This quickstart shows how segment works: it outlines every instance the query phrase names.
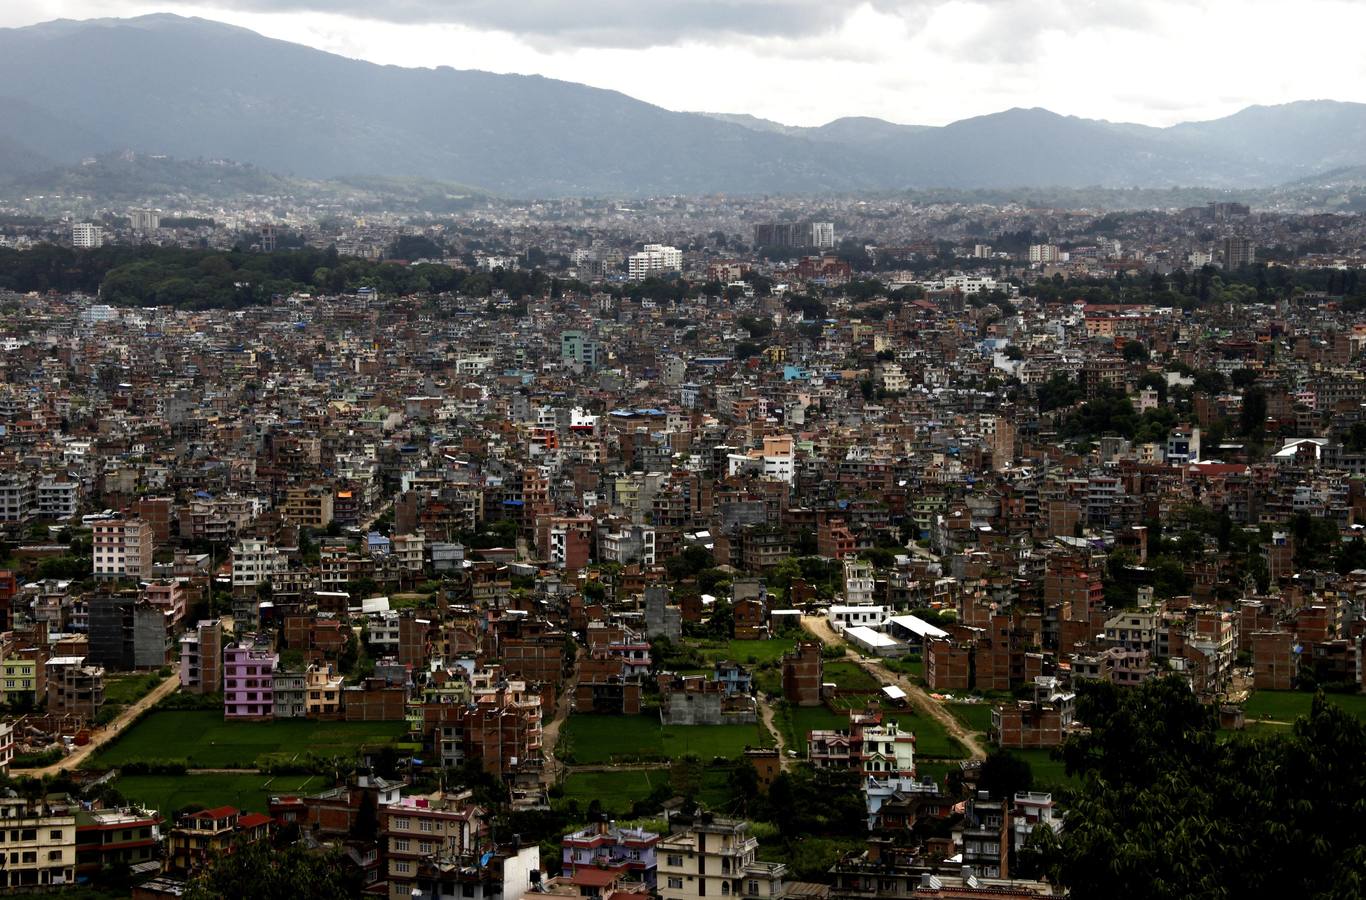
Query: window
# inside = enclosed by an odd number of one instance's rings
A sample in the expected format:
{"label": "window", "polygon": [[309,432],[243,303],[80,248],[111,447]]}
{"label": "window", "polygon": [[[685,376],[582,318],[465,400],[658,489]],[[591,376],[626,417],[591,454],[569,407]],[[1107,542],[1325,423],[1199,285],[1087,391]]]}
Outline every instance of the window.
{"label": "window", "polygon": [[53,850],[48,852],[47,857],[48,861],[60,861],[62,858],[62,850]]}
{"label": "window", "polygon": [[423,819],[418,822],[421,832],[432,832],[434,823],[431,820]]}
{"label": "window", "polygon": [[667,858],[667,865],[672,868],[681,868],[683,864],[683,859],[681,855],[675,854],[670,854]]}
{"label": "window", "polygon": [[395,852],[407,852],[409,849],[409,841],[406,839],[396,839],[394,846]]}
{"label": "window", "polygon": [[474,897],[475,893],[473,884],[464,884],[462,887],[462,896],[467,898]]}
{"label": "window", "polygon": [[721,892],[722,896],[730,896],[730,885],[728,881],[723,881],[721,887]]}
{"label": "window", "polygon": [[681,890],[683,886],[683,878],[671,876],[668,879],[668,887],[671,889]]}
{"label": "window", "polygon": [[394,869],[396,872],[405,874],[410,871],[410,863],[405,860],[400,860],[394,862]]}
{"label": "window", "polygon": [[748,891],[751,896],[759,896],[759,884],[757,880],[750,880],[748,884]]}
{"label": "window", "polygon": [[62,841],[62,831],[57,829],[50,830],[50,840],[57,841]]}
{"label": "window", "polygon": [[410,820],[406,817],[398,817],[393,820],[393,827],[397,830],[408,830],[410,827]]}

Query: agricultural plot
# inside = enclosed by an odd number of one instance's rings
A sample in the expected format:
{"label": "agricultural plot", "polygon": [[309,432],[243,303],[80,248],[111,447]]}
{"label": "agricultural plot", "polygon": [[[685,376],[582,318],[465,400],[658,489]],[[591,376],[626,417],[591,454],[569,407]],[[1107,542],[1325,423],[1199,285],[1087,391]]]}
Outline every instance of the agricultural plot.
{"label": "agricultural plot", "polygon": [[327,756],[354,754],[363,748],[391,744],[406,735],[406,724],[402,722],[346,723],[295,719],[265,722],[228,722],[216,711],[184,711],[160,710],[147,716],[94,756],[88,764],[89,768],[109,768],[136,761],[165,760],[183,761],[189,768],[256,768],[261,757],[276,754],[315,754]]}

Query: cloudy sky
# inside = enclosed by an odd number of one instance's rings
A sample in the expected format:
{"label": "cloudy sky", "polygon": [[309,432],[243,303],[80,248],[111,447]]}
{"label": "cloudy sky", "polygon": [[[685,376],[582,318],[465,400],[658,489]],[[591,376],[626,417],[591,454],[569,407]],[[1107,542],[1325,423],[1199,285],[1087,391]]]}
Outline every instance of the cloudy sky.
{"label": "cloudy sky", "polygon": [[173,12],[231,22],[267,35],[378,63],[534,73],[618,90],[671,109],[746,112],[791,124],[814,125],[845,115],[872,115],[904,123],[938,124],[1016,106],[1043,106],[1062,113],[1157,125],[1224,115],[1250,104],[1321,98],[1366,101],[1366,55],[1356,50],[1357,36],[1366,33],[1366,1],[1349,0],[1034,0],[647,0],[15,0],[0,0],[0,26],[20,26],[53,19]]}

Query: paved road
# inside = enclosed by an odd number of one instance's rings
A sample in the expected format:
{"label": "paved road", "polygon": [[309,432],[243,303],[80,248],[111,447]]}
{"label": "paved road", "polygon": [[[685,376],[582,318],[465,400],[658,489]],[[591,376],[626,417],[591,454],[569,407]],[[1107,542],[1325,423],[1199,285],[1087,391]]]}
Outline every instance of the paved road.
{"label": "paved road", "polygon": [[846,658],[854,662],[885,685],[894,684],[906,692],[909,702],[922,712],[940,722],[951,736],[963,744],[973,759],[983,759],[987,754],[973,733],[968,731],[942,704],[932,698],[925,690],[905,676],[888,668],[881,660],[865,658],[848,648],[847,644],[838,636],[824,617],[803,616],[801,621],[804,628],[828,646],[840,648],[845,651]]}
{"label": "paved road", "polygon": [[38,769],[14,769],[15,773],[39,778],[77,767],[100,748],[114,739],[138,716],[178,689],[178,674],[173,674],[149,693],[124,710],[115,720],[93,734],[89,743],[77,749],[57,763]]}

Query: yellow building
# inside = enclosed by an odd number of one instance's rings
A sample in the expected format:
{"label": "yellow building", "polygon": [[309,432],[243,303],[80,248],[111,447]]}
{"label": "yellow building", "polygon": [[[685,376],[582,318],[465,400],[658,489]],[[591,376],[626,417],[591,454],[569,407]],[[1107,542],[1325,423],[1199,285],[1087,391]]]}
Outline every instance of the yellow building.
{"label": "yellow building", "polygon": [[33,802],[19,797],[0,797],[0,857],[4,858],[0,871],[0,887],[9,888],[61,885],[73,883],[75,878],[76,852],[76,808],[65,799],[52,798]]}

